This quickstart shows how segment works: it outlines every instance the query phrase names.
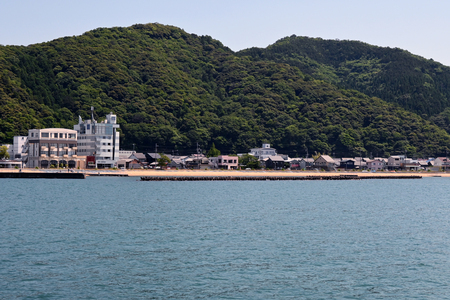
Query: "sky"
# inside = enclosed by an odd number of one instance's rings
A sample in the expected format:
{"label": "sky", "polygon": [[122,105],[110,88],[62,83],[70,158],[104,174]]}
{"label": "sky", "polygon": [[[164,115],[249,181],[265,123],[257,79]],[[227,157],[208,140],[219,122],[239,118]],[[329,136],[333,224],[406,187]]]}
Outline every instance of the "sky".
{"label": "sky", "polygon": [[156,1],[152,0],[79,0],[75,1],[59,0],[22,0],[18,1],[2,0],[0,4],[0,45],[26,45],[45,42],[65,36],[75,36],[100,27],[127,27],[135,24],[156,23],[175,26],[198,35],[209,35],[235,51],[253,47],[266,47],[284,37],[292,35],[347,40],[357,40],[373,45],[403,49],[420,56],[437,61],[450,67],[450,35],[446,33],[450,26],[450,1],[386,0],[371,1],[367,0],[299,0],[295,1],[281,0],[239,0],[218,1],[210,0],[193,0],[189,1],[173,0]]}

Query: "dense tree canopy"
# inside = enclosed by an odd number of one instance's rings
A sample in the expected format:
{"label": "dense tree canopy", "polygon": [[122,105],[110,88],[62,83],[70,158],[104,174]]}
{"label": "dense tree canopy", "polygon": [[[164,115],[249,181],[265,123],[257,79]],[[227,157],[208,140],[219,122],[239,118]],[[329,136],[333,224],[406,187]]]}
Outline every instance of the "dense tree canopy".
{"label": "dense tree canopy", "polygon": [[[382,57],[359,53],[372,47],[381,53],[383,49],[357,42],[327,58],[323,53],[325,47],[303,54],[295,47],[289,52],[278,50],[292,43],[293,36],[265,49],[250,49],[237,54],[210,37],[189,34],[175,27],[156,24],[146,24],[123,28],[100,28],[76,37],[68,37],[26,47],[0,46],[0,143],[11,143],[13,135],[23,135],[31,128],[56,127],[72,128],[79,116],[88,119],[91,105],[95,107],[95,117],[100,119],[111,111],[117,114],[122,133],[121,148],[130,149],[134,143],[138,151],[151,150],[156,143],[160,151],[168,152],[192,153],[198,144],[203,149],[210,149],[213,143],[224,154],[245,152],[268,141],[281,152],[295,156],[304,156],[306,150],[338,155],[384,155],[404,153],[420,156],[444,154],[450,148],[450,135],[444,130],[449,128],[444,79],[447,69],[439,64],[421,59],[398,49],[384,49],[399,54]],[[398,95],[392,94],[386,84],[371,85],[388,65],[396,65],[404,57],[423,60],[422,76],[434,67],[433,87],[438,83],[441,96],[433,98],[418,88],[417,94],[410,92],[411,106],[401,104]],[[432,101],[440,102],[442,110],[430,108]],[[372,92],[380,90],[380,86],[385,87],[386,96]],[[339,53],[347,58],[338,61]],[[421,104],[419,94],[427,100]],[[392,69],[392,78],[398,78]]]}

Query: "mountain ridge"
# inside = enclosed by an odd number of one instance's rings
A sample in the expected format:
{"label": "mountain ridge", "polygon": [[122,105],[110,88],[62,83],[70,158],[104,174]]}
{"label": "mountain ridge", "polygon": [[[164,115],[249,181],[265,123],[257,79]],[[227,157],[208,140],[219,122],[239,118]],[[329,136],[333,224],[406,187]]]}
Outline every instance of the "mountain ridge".
{"label": "mountain ridge", "polygon": [[[313,62],[317,66],[309,73],[291,62],[262,59],[251,53],[252,49],[234,52],[220,42],[208,36],[189,34],[176,27],[157,24],[138,24],[130,27],[99,28],[75,37],[65,37],[45,43],[26,46],[0,46],[0,143],[10,142],[13,135],[25,134],[30,128],[57,127],[71,128],[79,117],[88,118],[91,106],[95,107],[96,118],[100,118],[112,111],[117,114],[122,131],[122,148],[130,148],[135,143],[139,151],[152,150],[157,143],[163,151],[193,151],[197,142],[206,150],[213,143],[224,153],[245,152],[263,142],[269,142],[275,147],[294,156],[303,156],[306,151],[342,155],[362,154],[384,155],[407,152],[419,156],[447,153],[450,143],[449,134],[428,120],[429,116],[423,112],[424,117],[401,107],[399,103],[390,103],[331,81],[335,73],[330,65]],[[445,129],[445,117],[440,125]],[[316,74],[319,69],[324,75]]]}

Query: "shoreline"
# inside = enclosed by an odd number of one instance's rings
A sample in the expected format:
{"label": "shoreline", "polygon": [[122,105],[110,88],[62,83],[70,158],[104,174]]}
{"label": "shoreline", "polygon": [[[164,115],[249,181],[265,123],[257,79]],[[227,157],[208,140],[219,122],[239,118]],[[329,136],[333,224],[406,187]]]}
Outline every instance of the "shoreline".
{"label": "shoreline", "polygon": [[[140,177],[144,176],[167,177],[220,177],[224,176],[255,177],[293,177],[320,176],[324,177],[328,176],[351,175],[356,175],[360,177],[396,177],[400,176],[405,177],[413,176],[432,177],[450,177],[450,173],[442,172],[409,172],[405,171],[397,172],[391,172],[387,171],[381,172],[359,172],[353,171],[347,172],[307,171],[293,170],[289,171],[267,170],[187,170],[185,169],[179,170],[100,170],[80,169],[82,170],[74,170],[74,173],[85,173],[86,175],[121,176]],[[22,173],[46,173],[50,172],[55,173],[69,173],[67,169],[22,169]],[[0,172],[21,172],[18,169],[4,168]]]}

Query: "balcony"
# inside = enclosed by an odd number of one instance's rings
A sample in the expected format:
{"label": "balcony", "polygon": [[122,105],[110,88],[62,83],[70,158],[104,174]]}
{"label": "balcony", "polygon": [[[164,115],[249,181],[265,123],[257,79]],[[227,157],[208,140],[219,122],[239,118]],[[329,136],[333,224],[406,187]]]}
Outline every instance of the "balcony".
{"label": "balcony", "polygon": [[39,155],[42,157],[48,157],[46,156],[48,155],[44,154]]}

